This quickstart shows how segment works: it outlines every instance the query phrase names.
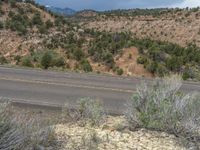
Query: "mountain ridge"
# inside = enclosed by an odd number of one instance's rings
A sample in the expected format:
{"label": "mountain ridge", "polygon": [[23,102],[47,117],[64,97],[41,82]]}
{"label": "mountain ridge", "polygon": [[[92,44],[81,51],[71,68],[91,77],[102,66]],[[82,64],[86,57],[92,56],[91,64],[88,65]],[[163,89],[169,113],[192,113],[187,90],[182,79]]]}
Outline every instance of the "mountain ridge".
{"label": "mountain ridge", "polygon": [[46,5],[46,7],[45,5],[46,9],[51,11],[55,13],[60,15],[69,16],[74,15],[77,11],[73,9],[67,7],[63,8],[57,7]]}

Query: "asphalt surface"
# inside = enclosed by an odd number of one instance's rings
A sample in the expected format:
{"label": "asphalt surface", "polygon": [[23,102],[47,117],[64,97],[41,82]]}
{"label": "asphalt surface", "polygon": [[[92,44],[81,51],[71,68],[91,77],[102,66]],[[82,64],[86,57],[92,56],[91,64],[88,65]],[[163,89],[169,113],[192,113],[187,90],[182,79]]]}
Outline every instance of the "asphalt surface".
{"label": "asphalt surface", "polygon": [[[107,112],[119,114],[123,113],[125,109],[125,105],[135,91],[136,85],[140,83],[143,78],[139,78],[123,77],[104,75],[90,74],[83,74],[71,72],[64,72],[44,71],[29,69],[20,69],[12,68],[0,67],[0,96],[4,99],[8,99],[21,104],[29,104],[33,105],[46,106],[59,107],[67,103],[74,107],[77,100],[81,98],[88,97],[95,99],[101,100],[105,106]],[[183,82],[182,90],[186,92],[195,91],[200,92],[200,83],[192,82]],[[151,79],[144,79],[150,82],[151,82]]]}

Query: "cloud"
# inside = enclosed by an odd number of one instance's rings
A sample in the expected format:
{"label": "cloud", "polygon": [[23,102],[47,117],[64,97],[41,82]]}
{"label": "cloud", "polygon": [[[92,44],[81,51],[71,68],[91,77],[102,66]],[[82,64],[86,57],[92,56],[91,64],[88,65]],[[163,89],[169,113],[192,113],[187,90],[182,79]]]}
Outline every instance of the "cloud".
{"label": "cloud", "polygon": [[184,8],[187,7],[195,7],[200,6],[200,0],[184,0],[183,2],[177,5],[174,6]]}
{"label": "cloud", "polygon": [[[77,10],[86,9],[104,10],[117,9],[122,8],[120,9],[137,8],[150,8],[163,7],[167,7],[177,5],[184,1],[182,0],[35,0],[38,2],[42,4],[49,5],[51,5],[59,7],[69,7]],[[193,0],[189,0],[187,1],[191,1]]]}

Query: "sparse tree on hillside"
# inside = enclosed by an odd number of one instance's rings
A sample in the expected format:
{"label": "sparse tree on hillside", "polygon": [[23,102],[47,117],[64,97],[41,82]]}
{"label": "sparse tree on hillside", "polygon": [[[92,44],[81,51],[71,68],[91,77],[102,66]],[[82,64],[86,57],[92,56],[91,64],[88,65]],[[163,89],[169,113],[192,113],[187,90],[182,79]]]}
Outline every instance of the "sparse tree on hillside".
{"label": "sparse tree on hillside", "polygon": [[4,28],[4,24],[1,20],[0,23],[0,30]]}
{"label": "sparse tree on hillside", "polygon": [[47,20],[46,23],[46,28],[48,29],[52,27],[53,27],[53,22],[51,20]]}
{"label": "sparse tree on hillside", "polygon": [[44,69],[48,69],[52,64],[51,65],[52,61],[52,58],[53,60],[51,53],[49,52],[45,52],[43,56],[42,57],[41,61],[41,65]]}
{"label": "sparse tree on hillside", "polygon": [[43,25],[43,21],[42,20],[41,15],[38,11],[38,13],[35,13],[32,19],[32,24],[35,25]]}

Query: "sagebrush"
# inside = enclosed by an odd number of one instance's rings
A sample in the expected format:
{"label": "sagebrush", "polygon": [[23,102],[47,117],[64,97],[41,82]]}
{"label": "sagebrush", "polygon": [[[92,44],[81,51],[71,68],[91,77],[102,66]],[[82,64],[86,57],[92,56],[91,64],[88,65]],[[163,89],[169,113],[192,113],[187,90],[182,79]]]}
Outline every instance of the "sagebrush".
{"label": "sagebrush", "polygon": [[77,104],[76,108],[72,110],[67,104],[62,108],[62,117],[63,121],[70,121],[68,120],[77,121],[81,121],[79,120],[86,122],[84,123],[89,122],[93,127],[93,125],[97,125],[97,126],[101,124],[104,120],[105,115],[105,111],[104,111],[102,103],[100,101],[91,99],[92,98],[81,98],[81,99],[77,101]]}
{"label": "sagebrush", "polygon": [[128,103],[125,115],[130,124],[132,128],[142,127],[155,130],[169,132],[167,133],[172,133],[178,136],[184,137],[190,141],[193,141],[199,144],[200,140],[200,93],[189,93],[185,94],[179,91],[182,85],[182,81],[180,77],[176,75],[173,76],[162,79],[158,79],[153,82],[144,82],[138,86],[136,92]]}

